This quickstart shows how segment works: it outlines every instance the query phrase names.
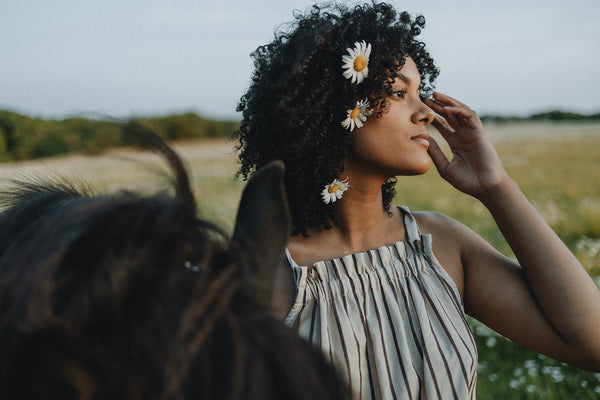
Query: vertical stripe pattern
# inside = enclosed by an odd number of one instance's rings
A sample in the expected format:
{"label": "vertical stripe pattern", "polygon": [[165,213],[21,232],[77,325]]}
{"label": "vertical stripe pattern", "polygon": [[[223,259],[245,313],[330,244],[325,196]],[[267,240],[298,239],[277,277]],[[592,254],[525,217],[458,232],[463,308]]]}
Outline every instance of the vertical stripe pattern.
{"label": "vertical stripe pattern", "polygon": [[297,289],[296,301],[286,319],[286,323],[298,331],[299,335],[319,347],[350,385],[355,399],[475,399],[477,352],[472,333],[465,317],[462,300],[455,284],[433,255],[430,235],[421,235],[414,219],[407,208],[402,207],[407,235],[407,241],[327,261],[316,262],[310,270],[305,266],[298,266],[288,254],[288,261],[293,271]]}

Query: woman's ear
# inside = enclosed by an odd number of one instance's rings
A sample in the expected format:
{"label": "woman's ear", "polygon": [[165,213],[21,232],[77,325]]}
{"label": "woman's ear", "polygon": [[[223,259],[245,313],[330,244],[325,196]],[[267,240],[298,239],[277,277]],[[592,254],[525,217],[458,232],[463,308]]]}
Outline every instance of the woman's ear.
{"label": "woman's ear", "polygon": [[258,298],[266,304],[270,302],[272,294],[277,269],[282,263],[286,247],[290,236],[291,222],[286,196],[283,185],[284,167],[282,161],[275,161],[257,171],[249,181],[243,191],[238,211],[233,235],[233,239],[239,246],[249,256],[251,263],[248,280],[251,289]]}

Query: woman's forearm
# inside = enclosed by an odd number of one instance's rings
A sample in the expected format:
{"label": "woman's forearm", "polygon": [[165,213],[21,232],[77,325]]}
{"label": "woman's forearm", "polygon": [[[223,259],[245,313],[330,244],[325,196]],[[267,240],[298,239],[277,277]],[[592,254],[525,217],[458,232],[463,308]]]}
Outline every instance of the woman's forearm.
{"label": "woman's forearm", "polygon": [[531,292],[548,320],[565,340],[572,345],[589,351],[594,358],[600,362],[600,292],[586,271],[571,252],[538,213],[512,179],[506,179],[503,183],[479,196],[483,204],[487,207],[517,258],[521,266]]}

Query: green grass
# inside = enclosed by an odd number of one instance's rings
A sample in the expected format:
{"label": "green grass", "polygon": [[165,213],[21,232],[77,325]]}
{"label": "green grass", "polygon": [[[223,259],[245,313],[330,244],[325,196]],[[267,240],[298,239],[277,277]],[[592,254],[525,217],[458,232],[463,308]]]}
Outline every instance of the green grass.
{"label": "green grass", "polygon": [[535,400],[550,399],[561,400],[565,399],[590,400],[600,398],[600,374],[583,371],[567,365],[522,347],[502,337],[476,321],[471,321],[478,347],[479,355],[477,394],[480,399],[522,399]]}
{"label": "green grass", "polygon": [[[594,278],[600,276],[600,124],[558,124],[538,123],[490,126],[488,130],[507,169],[542,215],[575,254]],[[498,336],[474,320],[472,324],[478,345],[480,357],[478,395],[482,399],[600,399],[600,374],[588,373],[539,355]],[[48,172],[80,177],[90,182],[98,190],[112,191],[123,188],[147,191],[154,191],[167,186],[162,178],[157,179],[156,170],[164,171],[164,163],[154,156],[123,150],[96,157],[71,156],[17,164],[0,164],[0,178],[35,173],[47,176]],[[218,141],[181,143],[176,146],[192,172],[192,179],[199,201],[202,215],[217,222],[231,231],[243,183],[234,179],[236,164],[231,142]],[[506,255],[511,255],[510,250],[485,208],[475,200],[456,191],[440,178],[433,167],[425,176],[399,178],[395,203],[409,206],[412,210],[434,210],[447,214],[472,228]]]}

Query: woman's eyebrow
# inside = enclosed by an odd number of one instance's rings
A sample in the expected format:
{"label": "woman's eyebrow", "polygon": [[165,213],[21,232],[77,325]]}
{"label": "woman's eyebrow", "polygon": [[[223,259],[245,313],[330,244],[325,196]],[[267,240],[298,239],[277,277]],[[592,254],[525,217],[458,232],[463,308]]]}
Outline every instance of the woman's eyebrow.
{"label": "woman's eyebrow", "polygon": [[400,72],[398,72],[396,76],[398,78],[408,85],[412,84],[411,83],[411,79],[402,73]]}
{"label": "woman's eyebrow", "polygon": [[[399,79],[407,85],[410,86],[413,82],[413,80],[411,78],[400,72],[398,72],[394,77]],[[418,86],[420,86],[420,79],[419,79],[414,83]]]}

